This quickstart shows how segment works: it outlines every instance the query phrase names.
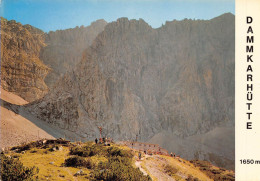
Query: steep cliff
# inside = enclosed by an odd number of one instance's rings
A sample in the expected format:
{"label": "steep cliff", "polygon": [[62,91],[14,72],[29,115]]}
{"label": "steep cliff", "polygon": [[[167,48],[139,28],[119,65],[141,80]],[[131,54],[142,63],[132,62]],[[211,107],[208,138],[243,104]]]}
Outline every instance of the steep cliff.
{"label": "steep cliff", "polygon": [[[194,20],[172,21],[155,30],[142,20],[129,20],[125,18],[121,18],[107,25],[103,32],[99,34],[92,44],[83,54],[82,60],[75,69],[66,74],[55,86],[53,90],[42,99],[29,105],[29,109],[44,120],[61,127],[78,133],[87,139],[95,138],[98,134],[97,126],[103,126],[103,134],[120,140],[127,139],[134,139],[138,134],[138,139],[147,140],[163,132],[169,132],[174,136],[166,138],[170,140],[175,137],[182,139],[192,136],[205,134],[218,127],[224,126],[234,128],[234,54],[235,50],[234,27],[234,14],[225,14],[210,20]],[[226,154],[219,151],[222,156],[233,158],[234,150]],[[229,144],[231,149],[235,149],[232,140]],[[189,144],[197,145],[196,140]]]}
{"label": "steep cliff", "polygon": [[9,21],[1,17],[1,85],[6,91],[12,92],[20,96],[28,101],[32,101],[36,99],[40,98],[47,93],[48,89],[44,82],[45,77],[49,71],[49,68],[43,64],[39,57],[41,49],[45,46],[44,39],[44,33],[40,30],[29,25],[23,25],[13,20]]}
{"label": "steep cliff", "polygon": [[83,26],[64,30],[60,30],[53,32],[52,31],[47,34],[46,33],[45,42],[47,45],[41,51],[40,55],[40,59],[47,65],[52,68],[51,72],[46,77],[45,81],[48,87],[52,87],[59,78],[66,72],[74,67],[78,64],[82,57],[83,50],[92,44],[93,41],[100,32],[103,31],[107,23],[103,20],[98,20],[94,22],[89,26],[85,27]]}
{"label": "steep cliff", "polygon": [[2,33],[1,48],[1,70],[2,74],[1,77],[3,89],[14,93],[20,96],[30,102],[38,99],[42,97],[47,93],[49,88],[67,71],[74,67],[81,59],[83,50],[87,48],[98,34],[102,31],[107,23],[103,20],[98,20],[87,27],[83,26],[65,30],[59,30],[55,32],[44,33],[43,31],[29,25],[23,25],[13,20],[8,21],[2,17],[1,24]]}

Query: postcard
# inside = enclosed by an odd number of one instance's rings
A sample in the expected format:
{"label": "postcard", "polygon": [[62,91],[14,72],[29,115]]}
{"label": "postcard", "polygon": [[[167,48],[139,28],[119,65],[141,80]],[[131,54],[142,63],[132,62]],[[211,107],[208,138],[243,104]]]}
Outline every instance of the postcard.
{"label": "postcard", "polygon": [[0,116],[1,180],[105,180],[109,181],[182,180],[220,180],[256,181],[260,179],[259,173],[260,167],[260,87],[260,37],[260,2],[252,0],[128,0],[0,0],[1,26],[1,107]]}

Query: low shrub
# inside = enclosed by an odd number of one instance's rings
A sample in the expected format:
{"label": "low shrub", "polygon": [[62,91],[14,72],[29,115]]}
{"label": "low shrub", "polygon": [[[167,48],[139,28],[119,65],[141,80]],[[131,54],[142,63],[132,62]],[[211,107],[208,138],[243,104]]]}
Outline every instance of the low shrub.
{"label": "low shrub", "polygon": [[15,150],[17,150],[18,153],[19,151],[19,153],[23,151],[30,150],[30,149],[39,147],[42,145],[38,142],[34,142],[36,141],[28,143],[23,143],[22,145],[13,147],[10,149],[14,151]]}
{"label": "low shrub", "polygon": [[131,159],[118,156],[116,157],[114,157],[110,158],[106,168],[101,170],[102,169],[96,169],[93,173],[93,180],[98,180],[109,181],[113,180],[114,181],[123,181],[121,180],[128,181],[148,181],[153,180],[149,177],[151,176],[144,176],[142,172],[138,169],[140,168],[134,168],[130,163],[129,165]]}
{"label": "low shrub", "polygon": [[55,144],[53,145],[49,145],[49,147],[48,151],[52,151],[51,152],[55,151],[60,150],[61,147],[59,145]]}
{"label": "low shrub", "polygon": [[103,169],[107,169],[109,165],[107,164],[109,163],[100,161],[98,164],[98,169],[103,170]]}
{"label": "low shrub", "polygon": [[235,181],[235,178],[231,177],[230,177],[226,175],[216,174],[218,175],[215,175],[214,179],[213,177],[214,181],[224,181],[222,180],[229,181]]}
{"label": "low shrub", "polygon": [[230,174],[232,175],[225,174],[226,169],[223,168],[215,169],[208,161],[194,160],[189,162],[193,163],[196,166],[208,176],[215,181],[220,181],[224,180],[231,181],[235,180],[235,179],[234,175]]}
{"label": "low shrub", "polygon": [[74,157],[70,157],[66,159],[64,165],[68,167],[87,167],[89,166],[89,162],[86,161],[83,157],[77,156],[72,156]]}
{"label": "low shrub", "polygon": [[110,147],[109,149],[108,147],[108,151],[107,149],[109,155],[108,156],[116,157],[117,156],[132,158],[133,156],[133,154],[131,152],[117,148],[118,147]]}
{"label": "low shrub", "polygon": [[87,160],[86,168],[90,169],[94,169],[95,167],[94,163],[93,162],[89,157]]}
{"label": "low shrub", "polygon": [[13,181],[32,180],[33,175],[37,174],[39,172],[39,168],[35,167],[29,167],[31,168],[25,167],[24,167],[22,163],[17,159],[10,157],[6,156],[3,154],[1,154],[1,179],[4,181]]}
{"label": "low shrub", "polygon": [[141,172],[139,168],[135,168],[131,165],[133,165],[133,161],[132,159],[134,155],[130,152],[116,147],[110,147],[107,149],[107,153],[106,157],[108,157],[108,162],[99,162],[97,169],[96,169],[92,172],[93,180],[97,180],[112,181],[110,180],[117,181],[123,181],[121,180],[128,181],[148,181],[153,180],[148,176],[144,176],[142,172]]}
{"label": "low shrub", "polygon": [[195,177],[193,177],[193,176],[189,174],[187,178],[186,177],[186,181],[199,181],[199,179]]}
{"label": "low shrub", "polygon": [[[71,155],[76,155],[73,157],[71,157],[65,160],[65,166],[82,167],[86,167],[90,169],[94,169],[92,172],[90,180],[117,181],[123,181],[121,180],[128,181],[149,181],[152,179],[148,176],[144,176],[142,172],[137,168],[132,167],[132,159],[134,155],[130,152],[116,147],[110,146],[112,147],[106,147],[102,145],[96,144],[88,144],[84,146],[71,147],[70,152]],[[95,167],[90,157],[87,161],[84,157],[89,157],[97,155],[107,157],[108,161],[104,162],[100,161]]]}
{"label": "low shrub", "polygon": [[200,167],[207,167],[205,168],[210,167],[211,167],[211,163],[207,162],[209,161],[195,160],[191,160],[190,163],[193,163],[195,166]]}
{"label": "low shrub", "polygon": [[81,146],[71,147],[70,152],[71,155],[76,155],[85,157],[97,155],[105,155],[106,153],[106,148],[105,148],[101,145],[91,145],[89,144],[85,146]]}
{"label": "low shrub", "polygon": [[34,149],[29,152],[31,153],[37,153],[37,150]]}
{"label": "low shrub", "polygon": [[178,172],[178,169],[175,168],[168,164],[164,167],[165,172],[170,176],[172,176]]}
{"label": "low shrub", "polygon": [[126,165],[127,166],[128,165],[132,165],[132,159],[127,157],[116,156],[114,157],[109,157],[109,159],[108,163],[110,164],[114,163]]}
{"label": "low shrub", "polygon": [[15,158],[19,158],[21,156],[18,154],[13,154],[12,157]]}
{"label": "low shrub", "polygon": [[215,169],[214,168],[211,172],[214,174],[219,174],[223,172],[223,171]]}
{"label": "low shrub", "polygon": [[71,147],[70,152],[71,155],[76,155],[84,157],[94,156],[97,155],[101,155],[109,157],[114,157],[118,156],[132,158],[133,156],[133,154],[131,152],[117,148],[118,147],[112,147],[114,146],[108,147],[108,148],[98,144],[90,145],[92,144],[88,144],[84,146],[81,146]]}

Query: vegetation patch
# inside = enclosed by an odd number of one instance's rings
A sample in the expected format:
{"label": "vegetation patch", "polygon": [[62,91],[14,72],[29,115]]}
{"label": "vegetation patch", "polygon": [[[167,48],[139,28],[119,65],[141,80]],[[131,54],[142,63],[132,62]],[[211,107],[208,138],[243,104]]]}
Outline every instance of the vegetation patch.
{"label": "vegetation patch", "polygon": [[89,167],[90,163],[91,162],[87,162],[83,157],[77,156],[72,156],[74,157],[70,157],[65,160],[65,166],[70,167]]}
{"label": "vegetation patch", "polygon": [[120,148],[115,147],[111,147],[107,150],[108,152],[108,156],[116,157],[117,156],[129,158],[133,158],[134,155],[133,152],[128,151],[120,149]]}
{"label": "vegetation patch", "polygon": [[[88,180],[92,181],[96,180],[111,181],[126,181],[130,180],[137,181],[147,181],[152,180],[150,176],[146,176],[141,172],[139,168],[135,168],[135,157],[138,158],[138,152],[135,152],[131,149],[116,145],[106,146],[99,144],[94,144],[93,142],[83,143],[70,143],[62,141],[57,143],[57,140],[46,140],[39,142],[33,142],[12,148],[3,158],[1,162],[2,165],[1,170],[2,174],[0,179],[5,180],[64,180]],[[217,168],[206,162],[192,162],[193,164],[180,162],[176,159],[166,156],[160,156],[156,155],[140,162],[145,166],[147,162],[152,163],[150,168],[157,167],[165,176],[170,176],[177,180],[182,180],[184,179],[192,181],[201,180],[208,180],[210,176],[214,180],[234,180],[234,174],[226,170]],[[153,176],[151,170],[145,170],[149,175]],[[207,177],[205,171],[209,172],[211,175]],[[21,171],[14,172],[13,169],[17,169]],[[9,158],[8,165],[5,161]],[[197,168],[193,166],[197,164]],[[158,177],[154,177],[155,181]],[[146,166],[142,168],[147,169]]]}
{"label": "vegetation patch", "polygon": [[191,176],[193,175],[188,175],[188,178],[187,176],[186,181],[199,181],[199,179],[195,177]]}
{"label": "vegetation patch", "polygon": [[40,170],[36,167],[35,166],[31,167],[24,167],[22,163],[20,162],[18,158],[14,158],[10,156],[7,156],[3,154],[1,154],[1,179],[4,181],[12,181],[16,180],[17,181],[28,180],[32,179],[33,175],[37,174],[39,171]]}
{"label": "vegetation patch", "polygon": [[153,180],[149,177],[151,176],[144,176],[142,172],[137,168],[134,168],[132,165],[132,159],[127,157],[116,156],[110,158],[108,164],[101,165],[103,169],[97,169],[92,172],[92,179],[90,180],[98,180],[111,181],[109,180],[118,181],[123,181],[121,180],[128,181],[148,181]]}
{"label": "vegetation patch", "polygon": [[109,181],[107,180],[119,181],[126,180],[141,181],[151,180],[150,176],[144,176],[142,172],[137,168],[133,168],[133,162],[134,152],[129,150],[125,150],[120,148],[116,146],[105,146],[101,144],[86,143],[86,144],[75,146],[70,148],[70,155],[75,155],[65,160],[65,166],[76,167],[85,167],[92,170],[90,175],[92,175],[87,179],[94,180],[100,180]]}
{"label": "vegetation patch", "polygon": [[178,172],[178,169],[177,169],[172,166],[168,164],[167,165],[166,164],[164,168],[165,172],[166,173],[170,176],[172,176]]}
{"label": "vegetation patch", "polygon": [[215,167],[207,161],[195,160],[189,161],[195,165],[193,166],[199,167],[199,169],[212,179],[215,181],[220,181],[224,180],[229,181],[233,181],[235,180],[235,176],[233,172],[226,170],[223,168],[217,168]]}
{"label": "vegetation patch", "polygon": [[91,144],[89,143],[83,146],[79,145],[81,146],[71,147],[70,152],[71,155],[76,155],[84,157],[89,157],[97,155],[106,155],[107,152],[106,151],[107,149],[103,146],[99,144]]}

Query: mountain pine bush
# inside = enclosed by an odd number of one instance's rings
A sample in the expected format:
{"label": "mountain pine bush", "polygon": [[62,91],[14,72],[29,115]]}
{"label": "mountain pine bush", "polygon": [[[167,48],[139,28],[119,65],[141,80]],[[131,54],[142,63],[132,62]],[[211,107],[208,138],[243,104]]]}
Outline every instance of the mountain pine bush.
{"label": "mountain pine bush", "polygon": [[70,167],[89,167],[89,163],[85,160],[85,158],[78,156],[72,156],[74,157],[70,157],[65,160],[65,166]]}
{"label": "mountain pine bush", "polygon": [[3,154],[1,154],[1,179],[4,181],[17,181],[28,180],[32,180],[33,175],[37,174],[39,172],[39,168],[35,167],[27,168],[29,167],[24,167],[22,163],[20,162],[18,158],[9,157]]}
{"label": "mountain pine bush", "polygon": [[93,177],[95,177],[91,180],[95,180],[114,181],[123,181],[121,180],[128,181],[148,181],[153,180],[149,177],[151,176],[144,176],[142,172],[137,168],[134,168],[131,163],[132,163],[132,159],[130,158],[122,157],[120,156],[116,156],[109,159],[109,163],[107,164],[107,168],[106,168],[102,170],[98,169],[93,172]]}

